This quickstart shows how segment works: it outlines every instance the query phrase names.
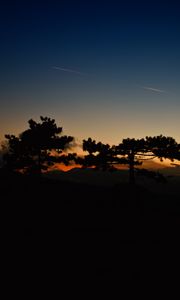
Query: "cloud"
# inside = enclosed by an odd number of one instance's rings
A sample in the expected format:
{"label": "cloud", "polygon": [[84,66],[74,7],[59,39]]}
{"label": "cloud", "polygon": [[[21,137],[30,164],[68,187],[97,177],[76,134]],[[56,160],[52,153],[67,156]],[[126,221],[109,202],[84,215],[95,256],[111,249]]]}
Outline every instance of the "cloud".
{"label": "cloud", "polygon": [[84,75],[82,76],[86,75],[88,75],[84,73],[76,70],[66,68],[57,66],[53,66],[52,69],[59,70],[64,72],[73,73],[79,75]]}
{"label": "cloud", "polygon": [[166,91],[159,89],[151,87],[144,86],[142,87],[145,91],[146,90],[159,93],[165,93]]}

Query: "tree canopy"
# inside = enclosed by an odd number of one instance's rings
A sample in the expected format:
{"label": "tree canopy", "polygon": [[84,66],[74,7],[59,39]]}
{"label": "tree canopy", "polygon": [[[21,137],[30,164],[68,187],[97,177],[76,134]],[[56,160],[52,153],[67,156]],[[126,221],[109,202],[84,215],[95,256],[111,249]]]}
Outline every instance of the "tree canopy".
{"label": "tree canopy", "polygon": [[108,144],[104,144],[100,142],[96,142],[96,141],[91,139],[91,138],[86,139],[88,140],[83,140],[83,151],[87,152],[87,153],[84,157],[79,160],[80,164],[84,167],[94,167],[97,169],[106,170],[110,170],[114,169],[114,165],[118,163],[125,163],[126,161],[122,157],[120,158],[115,155],[115,149]]}
{"label": "tree canopy", "polygon": [[[135,171],[137,170],[136,166],[142,165],[143,161],[158,158],[162,161],[167,158],[172,160],[179,159],[180,147],[177,143],[172,137],[168,137],[161,135],[153,137],[148,137],[140,139],[129,138],[123,139],[119,145],[110,147],[108,144],[103,144],[99,141],[98,143],[90,138],[83,140],[83,150],[89,153],[83,157],[82,164],[84,167],[93,166],[100,169],[110,169],[115,168],[119,164],[127,164],[129,169],[129,179],[130,183],[135,183]],[[143,170],[143,173],[148,175],[148,171]],[[157,174],[153,173],[157,178]],[[151,177],[153,175],[151,171]]]}
{"label": "tree canopy", "polygon": [[[56,162],[56,160],[64,162],[69,160],[66,158],[70,156],[63,154],[63,151],[69,148],[74,139],[72,136],[61,135],[62,133],[62,127],[58,127],[55,122],[55,120],[50,118],[41,116],[39,123],[31,119],[28,121],[29,127],[28,129],[24,131],[17,137],[14,135],[4,135],[7,140],[7,151],[4,156],[4,160],[7,168],[14,169],[20,169],[24,171],[41,173],[41,171],[47,169],[48,167]],[[51,152],[56,152],[56,156]]]}

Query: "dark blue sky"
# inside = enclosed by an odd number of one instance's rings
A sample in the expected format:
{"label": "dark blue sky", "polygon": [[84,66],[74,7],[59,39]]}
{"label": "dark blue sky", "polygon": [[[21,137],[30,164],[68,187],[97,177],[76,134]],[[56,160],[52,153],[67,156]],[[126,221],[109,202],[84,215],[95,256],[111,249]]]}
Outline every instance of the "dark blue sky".
{"label": "dark blue sky", "polygon": [[1,81],[0,98],[1,140],[4,133],[18,133],[26,127],[27,121],[31,117],[36,118],[41,114],[55,117],[58,123],[64,127],[68,133],[76,136],[80,139],[90,136],[111,143],[116,143],[124,137],[140,137],[159,134],[172,135],[180,141],[180,125],[179,120],[180,102],[180,4],[176,1],[57,1],[7,1],[1,5],[0,26],[1,41],[0,56],[1,64],[0,77]]}

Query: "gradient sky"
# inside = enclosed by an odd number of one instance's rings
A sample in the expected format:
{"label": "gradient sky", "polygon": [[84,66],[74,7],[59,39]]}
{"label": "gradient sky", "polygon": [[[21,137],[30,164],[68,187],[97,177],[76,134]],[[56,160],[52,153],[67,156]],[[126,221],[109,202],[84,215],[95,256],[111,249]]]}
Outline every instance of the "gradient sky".
{"label": "gradient sky", "polygon": [[162,134],[175,137],[180,143],[180,124],[179,120],[180,104],[180,5],[177,1],[87,1],[72,1],[68,0],[50,1],[14,1],[4,1],[0,8],[0,34],[1,38],[0,57],[1,62],[0,75],[0,141],[5,133],[13,133],[17,134],[27,128],[27,121],[31,118],[38,120],[40,115],[47,116],[55,118],[58,125],[63,127],[65,133],[75,136],[79,142],[83,138],[91,137],[111,144],[118,144],[122,138],[131,137],[139,138],[148,135],[157,135]]}

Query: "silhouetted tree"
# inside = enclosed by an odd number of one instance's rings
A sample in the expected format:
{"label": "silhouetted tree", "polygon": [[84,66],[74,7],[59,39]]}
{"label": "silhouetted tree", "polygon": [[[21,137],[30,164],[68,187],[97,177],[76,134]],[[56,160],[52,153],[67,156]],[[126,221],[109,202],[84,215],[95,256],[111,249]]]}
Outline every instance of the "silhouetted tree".
{"label": "silhouetted tree", "polygon": [[90,138],[87,140],[83,140],[83,150],[89,152],[87,153],[89,154],[84,156],[83,165],[84,167],[88,167],[93,166],[100,169],[104,169],[102,170],[109,168],[110,162],[109,163],[109,158],[111,158],[111,154],[110,147],[107,143],[106,145],[101,143],[101,142],[96,143],[96,141]]}
{"label": "silhouetted tree", "polygon": [[167,137],[162,135],[158,135],[160,136],[148,137],[147,135],[146,139],[147,149],[152,152],[152,154],[156,157],[158,157],[162,162],[163,160],[164,159],[170,159],[172,160],[180,158],[180,148],[178,144],[175,140],[175,139],[171,137]]}
{"label": "silhouetted tree", "polygon": [[[140,165],[146,160],[151,160],[155,158],[159,158],[161,162],[165,158],[174,159],[177,152],[177,144],[175,140],[171,137],[166,137],[162,135],[152,137],[147,137],[144,139],[124,139],[121,144],[116,147],[117,155],[123,155],[126,157],[129,168],[129,183],[135,183],[135,166]],[[150,178],[158,179],[156,181],[164,181],[162,178],[162,174],[146,170],[146,173],[144,170],[143,174]]]}
{"label": "silhouetted tree", "polygon": [[115,151],[116,155],[120,156],[124,156],[126,160],[126,164],[128,164],[129,168],[129,182],[132,184],[136,183],[135,182],[135,175],[134,173],[135,169],[135,165],[141,165],[142,163],[140,160],[147,150],[146,149],[145,145],[145,141],[144,139],[140,139],[136,140],[133,138],[132,139],[128,138],[127,139],[123,139],[122,143],[121,143],[117,146],[115,146]]}
{"label": "silhouetted tree", "polygon": [[41,122],[39,124],[32,119],[28,121],[29,125],[29,129],[28,129],[23,132],[17,137],[13,135],[5,135],[8,142],[7,152],[4,156],[4,159],[8,168],[15,169],[20,169],[34,172],[41,173],[41,171],[46,169],[57,161],[59,162],[62,161],[63,163],[66,157],[66,163],[70,157],[63,154],[63,151],[67,149],[70,145],[74,138],[70,136],[60,136],[62,133],[62,128],[57,126],[54,119],[46,117],[40,117]]}
{"label": "silhouetted tree", "polygon": [[[160,135],[155,137],[148,137],[140,139],[129,138],[125,139],[117,146],[113,146],[111,147],[107,144],[98,143],[90,138],[87,140],[83,140],[83,150],[89,153],[81,159],[80,164],[86,167],[94,166],[95,167],[104,170],[115,168],[119,164],[127,164],[129,168],[129,182],[134,185],[135,181],[135,171],[139,170],[135,166],[142,165],[143,161],[153,159],[157,157],[162,161],[164,157],[165,158],[174,159],[179,157],[179,146],[173,138]],[[142,174],[147,175],[147,177],[157,179],[157,181],[163,181],[161,174],[152,171],[148,174],[148,170],[142,172]]]}
{"label": "silhouetted tree", "polygon": [[91,139],[91,138],[86,139],[88,140],[83,140],[83,150],[87,152],[88,152],[88,154],[83,156],[85,157],[79,159],[79,163],[84,167],[94,167],[95,169],[108,170],[114,170],[116,164],[125,163],[126,161],[125,159],[121,157],[122,158],[117,157],[115,154],[114,148],[112,147],[108,144],[104,144],[100,142],[96,142],[96,141]]}

